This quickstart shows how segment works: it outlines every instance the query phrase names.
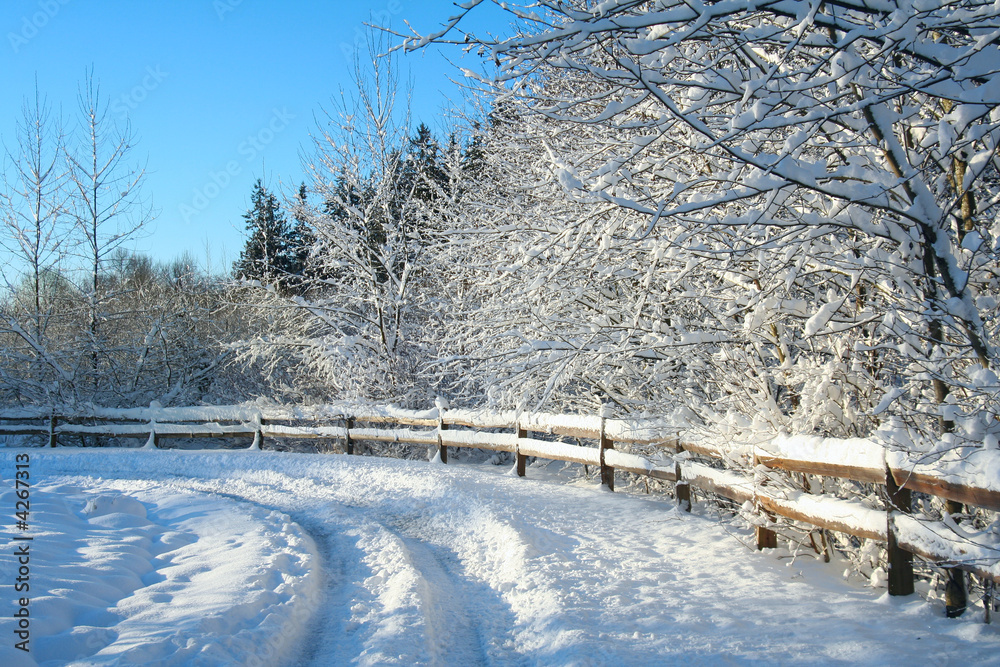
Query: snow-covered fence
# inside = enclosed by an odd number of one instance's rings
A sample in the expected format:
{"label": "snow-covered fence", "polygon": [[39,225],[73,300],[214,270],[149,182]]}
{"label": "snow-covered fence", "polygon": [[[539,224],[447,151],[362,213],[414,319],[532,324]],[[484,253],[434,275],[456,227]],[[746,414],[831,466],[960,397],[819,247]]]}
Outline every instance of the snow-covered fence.
{"label": "snow-covered fence", "polygon": [[[50,445],[71,444],[73,437],[145,438],[150,449],[164,438],[253,438],[253,448],[260,448],[268,438],[340,440],[346,453],[354,453],[356,443],[364,441],[402,443],[436,449],[439,461],[447,462],[449,448],[473,448],[513,453],[518,474],[524,477],[529,456],[599,467],[603,483],[613,490],[616,470],[675,483],[679,502],[690,507],[690,488],[732,499],[758,520],[757,543],[762,548],[775,545],[773,518],[779,516],[820,528],[887,543],[889,554],[889,590],[893,595],[913,592],[912,554],[946,567],[959,567],[988,581],[1000,582],[1000,552],[992,541],[948,523],[911,516],[911,492],[915,491],[990,510],[1000,511],[1000,451],[963,452],[950,460],[944,455],[932,462],[911,460],[902,452],[889,451],[869,439],[842,440],[813,437],[778,437],[758,445],[735,445],[703,440],[680,441],[670,425],[656,420],[607,419],[599,416],[507,413],[435,409],[413,412],[391,406],[343,405],[301,407],[240,405],[234,406],[116,409],[97,408],[68,415],[29,409],[0,411],[0,435],[33,435],[47,437]],[[770,484],[773,470],[846,479],[883,487],[884,508],[875,510],[859,501]],[[644,446],[657,460],[615,449],[615,445]],[[578,444],[553,441],[550,436],[574,437]]]}

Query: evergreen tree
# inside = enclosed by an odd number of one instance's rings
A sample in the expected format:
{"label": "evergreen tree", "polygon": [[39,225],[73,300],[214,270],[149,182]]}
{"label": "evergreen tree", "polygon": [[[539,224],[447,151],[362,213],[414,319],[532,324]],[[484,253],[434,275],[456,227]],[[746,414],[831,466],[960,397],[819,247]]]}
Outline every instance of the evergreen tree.
{"label": "evergreen tree", "polygon": [[430,130],[424,123],[418,126],[416,135],[410,139],[407,154],[403,164],[403,176],[401,180],[404,190],[403,195],[422,202],[431,202],[437,199],[440,190],[446,185],[448,178],[441,164],[440,146]]}
{"label": "evergreen tree", "polygon": [[255,183],[251,201],[251,207],[243,216],[246,221],[249,237],[240,257],[234,265],[234,274],[237,279],[257,280],[263,283],[285,285],[288,281],[288,277],[296,274],[297,265],[292,234],[276,196],[264,187],[262,182],[259,178]]}
{"label": "evergreen tree", "polygon": [[[390,178],[380,183],[377,179],[353,175],[345,171],[338,175],[329,189],[323,208],[323,219],[319,224],[324,228],[332,225],[349,229],[361,246],[360,255],[379,283],[383,283],[388,277],[386,268],[378,258],[387,240],[387,225],[392,220],[399,220],[403,214],[399,204],[401,200],[397,195],[400,188],[395,188],[390,196],[385,195],[382,190],[392,190],[396,179]],[[392,176],[398,176],[400,172],[398,154],[394,152],[390,159],[392,166],[387,171]]]}
{"label": "evergreen tree", "polygon": [[306,276],[309,269],[309,253],[316,240],[315,235],[306,218],[307,196],[307,188],[303,182],[295,198],[293,216],[295,223],[289,234],[289,258],[290,262],[289,273],[297,277]]}
{"label": "evergreen tree", "polygon": [[478,123],[473,125],[473,135],[466,145],[462,156],[461,165],[463,176],[467,179],[473,181],[483,176],[486,166],[486,155],[484,146],[482,129]]}

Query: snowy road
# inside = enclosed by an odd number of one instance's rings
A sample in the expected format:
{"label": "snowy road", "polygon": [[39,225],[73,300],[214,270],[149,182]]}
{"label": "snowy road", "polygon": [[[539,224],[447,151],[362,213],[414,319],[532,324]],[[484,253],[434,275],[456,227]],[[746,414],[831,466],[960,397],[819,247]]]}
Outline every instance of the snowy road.
{"label": "snowy road", "polygon": [[[940,609],[915,597],[901,600],[840,578],[844,567],[753,552],[709,517],[676,513],[666,500],[606,493],[597,488],[514,478],[493,467],[451,466],[372,458],[249,452],[201,452],[106,450],[41,452],[32,450],[32,658],[39,664],[379,664],[498,665],[791,664],[996,664],[1000,659],[1000,634],[974,614],[958,620],[944,620]],[[14,648],[12,614],[2,614],[0,658],[5,664],[35,664]],[[0,452],[0,505],[13,511],[13,450]],[[0,555],[4,587],[14,580],[13,548]]]}

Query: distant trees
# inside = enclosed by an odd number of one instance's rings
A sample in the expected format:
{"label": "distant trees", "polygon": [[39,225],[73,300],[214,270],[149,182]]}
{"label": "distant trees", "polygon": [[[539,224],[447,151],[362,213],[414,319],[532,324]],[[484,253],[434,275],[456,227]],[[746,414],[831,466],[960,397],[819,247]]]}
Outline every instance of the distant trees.
{"label": "distant trees", "polygon": [[231,353],[224,347],[232,317],[221,281],[200,271],[189,256],[164,264],[120,249],[109,257],[98,281],[106,297],[105,312],[115,314],[103,324],[102,373],[95,402],[106,405],[143,405],[155,400],[165,405],[196,403],[212,396],[225,378],[225,365]]}
{"label": "distant trees", "polygon": [[306,186],[303,182],[292,200],[292,212],[295,221],[289,233],[290,261],[289,273],[301,279],[306,278],[310,268],[310,254],[315,243],[315,236],[307,221],[302,214],[308,204],[308,191]]}
{"label": "distant trees", "polygon": [[[51,270],[41,274],[41,305],[47,314],[43,335],[37,336],[28,331],[19,314],[35,294],[28,276],[0,305],[0,344],[5,351],[0,366],[0,396],[6,404],[44,404],[71,405],[83,403],[117,406],[144,405],[151,401],[192,403],[212,394],[229,354],[221,344],[232,332],[225,330],[230,323],[220,282],[200,273],[191,263],[178,261],[165,266],[120,249],[105,259],[98,279],[102,317],[99,346],[90,345],[91,310],[79,286],[63,272]],[[94,377],[92,365],[96,349],[99,375]]]}
{"label": "distant trees", "polygon": [[417,201],[430,202],[438,199],[448,182],[448,177],[442,166],[441,148],[427,125],[420,122],[414,135],[408,139],[407,149],[400,164],[400,190]]}
{"label": "distant trees", "polygon": [[88,76],[78,96],[79,126],[65,135],[39,94],[25,109],[16,149],[8,146],[2,205],[6,245],[21,261],[6,268],[8,296],[0,305],[0,341],[6,353],[0,365],[0,391],[8,403],[135,405],[150,401],[195,401],[228,382],[227,399],[263,394],[292,396],[302,400],[341,396],[393,398],[415,402],[438,391],[441,373],[425,371],[448,333],[446,289],[451,273],[441,264],[459,194],[468,188],[470,163],[462,141],[452,135],[444,148],[426,124],[411,131],[392,68],[382,61],[360,78],[357,96],[328,116],[317,139],[310,181],[284,202],[258,179],[245,214],[248,241],[233,266],[235,282],[226,287],[184,261],[165,266],[126,249],[153,213],[142,193],[143,169],[129,161],[135,143],[128,127],[109,118],[98,84]]}

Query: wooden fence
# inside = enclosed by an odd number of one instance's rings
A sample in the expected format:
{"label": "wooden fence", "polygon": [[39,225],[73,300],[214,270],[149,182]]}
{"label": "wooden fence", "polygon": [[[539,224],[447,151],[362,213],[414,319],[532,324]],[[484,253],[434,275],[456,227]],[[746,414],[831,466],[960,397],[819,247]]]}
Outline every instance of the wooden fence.
{"label": "wooden fence", "polygon": [[[692,488],[740,503],[759,519],[756,534],[758,549],[777,546],[773,520],[778,516],[813,527],[880,541],[888,546],[888,586],[890,595],[908,595],[914,591],[913,554],[935,565],[972,572],[991,585],[1000,581],[1000,549],[972,538],[948,523],[912,516],[912,491],[1000,512],[1000,480],[990,488],[955,482],[954,477],[916,469],[899,459],[894,465],[876,444],[860,441],[824,441],[812,449],[774,444],[723,448],[710,442],[680,441],[662,422],[544,414],[517,415],[453,410],[409,411],[391,407],[321,406],[310,408],[224,406],[179,408],[96,409],[65,416],[37,410],[0,410],[0,435],[30,435],[46,437],[50,446],[69,444],[74,437],[146,438],[148,447],[156,447],[163,438],[253,438],[252,449],[261,449],[269,439],[312,439],[338,442],[343,453],[355,454],[357,443],[365,441],[403,443],[436,449],[440,462],[447,463],[450,448],[472,448],[513,453],[518,476],[525,476],[529,456],[599,467],[603,484],[614,491],[616,471],[674,483],[677,501],[690,510]],[[844,479],[877,485],[882,489],[883,509],[873,509],[858,501],[773,484],[773,470]],[[639,447],[656,453],[657,461],[619,450],[618,446]],[[841,456],[842,448],[859,447],[865,449],[862,456]],[[576,440],[575,444],[551,439],[553,435]]]}

